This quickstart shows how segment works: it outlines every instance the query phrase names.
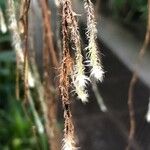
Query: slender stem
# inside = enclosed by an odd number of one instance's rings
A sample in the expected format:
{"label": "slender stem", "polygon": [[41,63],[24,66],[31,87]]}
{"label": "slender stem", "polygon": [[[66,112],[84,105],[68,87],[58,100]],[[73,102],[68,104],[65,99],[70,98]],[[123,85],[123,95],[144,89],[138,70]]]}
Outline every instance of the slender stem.
{"label": "slender stem", "polygon": [[43,18],[43,25],[44,31],[43,38],[43,46],[44,44],[43,51],[43,57],[44,75],[44,80],[43,84],[44,86],[44,95],[45,103],[47,104],[47,108],[46,114],[47,112],[47,117],[45,121],[46,125],[46,131],[48,136],[49,146],[51,150],[58,150],[60,149],[59,136],[59,131],[57,127],[57,116],[56,114],[57,110],[57,106],[55,94],[53,94],[52,87],[54,90],[55,85],[56,84],[52,82],[53,78],[54,72],[52,73],[50,72],[50,68],[57,68],[58,66],[58,61],[55,49],[54,48],[52,35],[51,24],[51,12],[49,8],[48,9],[48,4],[46,0],[39,0],[40,4]]}
{"label": "slender stem", "polygon": [[126,150],[130,150],[131,148],[132,143],[134,139],[136,130],[136,119],[134,105],[134,92],[135,86],[138,80],[137,68],[141,61],[144,55],[148,45],[150,41],[150,0],[148,0],[148,16],[147,29],[143,45],[139,52],[139,54],[135,70],[132,76],[132,78],[130,82],[128,93],[128,107],[129,111],[130,125],[128,141],[128,146],[127,144]]}

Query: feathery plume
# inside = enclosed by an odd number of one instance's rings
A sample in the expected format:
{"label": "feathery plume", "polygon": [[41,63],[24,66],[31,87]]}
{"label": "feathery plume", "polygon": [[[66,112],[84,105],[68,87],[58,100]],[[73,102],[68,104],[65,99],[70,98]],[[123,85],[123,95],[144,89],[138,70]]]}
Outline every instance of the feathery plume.
{"label": "feathery plume", "polygon": [[72,145],[75,145],[74,139],[72,139],[72,136],[68,135],[65,137],[64,137],[63,141],[63,145],[62,150],[76,150],[78,149],[74,146]]}
{"label": "feathery plume", "polygon": [[86,91],[86,86],[89,80],[89,79],[85,74],[84,69],[85,71],[85,68],[83,64],[83,58],[81,50],[80,34],[78,30],[78,24],[76,19],[76,15],[78,15],[73,11],[72,6],[72,4],[70,0],[64,0],[63,3],[65,13],[66,17],[67,25],[68,23],[68,30],[70,33],[70,38],[73,44],[73,48],[75,51],[75,64],[73,70],[72,77],[73,85],[78,96],[83,102],[87,101],[88,93]]}
{"label": "feathery plume", "polygon": [[72,120],[72,116],[70,108],[69,90],[70,84],[70,75],[72,74],[73,70],[73,60],[70,55],[69,42],[70,33],[69,28],[70,26],[69,17],[71,17],[68,8],[69,8],[68,4],[68,0],[64,0],[62,4],[63,4],[62,15],[62,30],[63,42],[62,40],[63,46],[63,61],[61,66],[60,75],[60,86],[59,84],[61,96],[63,108],[64,110],[64,116],[65,122],[63,143],[62,150],[75,150],[74,131],[74,126]]}
{"label": "feathery plume", "polygon": [[66,110],[64,114],[65,120],[65,125],[64,134],[63,143],[62,150],[77,150],[75,139],[74,134],[74,126],[71,118],[72,116],[71,117],[71,112],[68,111],[67,113]]}
{"label": "feathery plume", "polygon": [[94,8],[92,3],[91,0],[84,0],[84,7],[86,11],[87,17],[87,36],[89,43],[87,49],[86,47],[86,51],[88,48],[88,54],[87,56],[89,60],[88,63],[89,61],[89,66],[91,66],[92,67],[90,76],[93,77],[97,80],[102,81],[103,79],[104,72],[102,67],[101,60],[99,57],[99,54],[96,42],[97,36],[96,22],[95,21]]}

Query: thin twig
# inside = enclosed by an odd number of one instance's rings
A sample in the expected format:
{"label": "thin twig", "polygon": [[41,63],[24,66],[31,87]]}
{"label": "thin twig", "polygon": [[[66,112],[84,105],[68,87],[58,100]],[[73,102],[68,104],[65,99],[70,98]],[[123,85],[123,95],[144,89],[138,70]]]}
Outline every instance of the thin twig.
{"label": "thin twig", "polygon": [[33,112],[34,119],[37,129],[37,130],[39,134],[43,134],[44,132],[44,127],[42,123],[39,115],[35,107],[35,104],[31,94],[31,91],[29,90],[28,89],[27,94],[28,100],[31,108],[32,114]]}
{"label": "thin twig", "polygon": [[[60,149],[59,142],[58,134],[57,121],[56,117],[57,119],[56,111],[57,113],[56,106],[57,106],[55,94],[53,94],[52,87],[54,90],[55,85],[52,81],[52,75],[55,75],[51,73],[50,72],[50,68],[57,68],[58,66],[58,61],[55,49],[54,48],[52,35],[51,24],[51,15],[50,17],[51,12],[49,8],[48,9],[48,4],[46,0],[40,0],[40,4],[43,18],[44,37],[43,41],[44,43],[43,52],[43,56],[44,74],[44,94],[45,102],[47,105],[47,114],[46,127],[47,134],[48,136],[49,146],[51,150],[58,150]],[[51,60],[52,58],[52,62]]]}
{"label": "thin twig", "polygon": [[53,66],[57,68],[59,63],[58,62],[57,55],[56,57],[56,52],[54,48],[53,42],[52,35],[53,34],[51,30],[51,19],[50,21],[51,17],[50,18],[51,14],[51,11],[49,9],[45,0],[40,0],[40,3],[42,11],[43,19],[44,27],[46,31],[46,36],[45,34],[46,38],[46,41],[47,45],[50,55],[50,56],[52,60],[52,64],[55,65]]}
{"label": "thin twig", "polygon": [[[28,79],[28,68],[29,70],[28,63],[28,13],[30,5],[30,0],[21,0],[20,18],[19,21],[20,22],[22,23],[22,26],[24,30],[23,38],[24,40],[24,58],[23,73],[24,89],[24,102],[28,101],[27,100],[27,91],[29,90]],[[20,32],[20,29],[19,30]]]}
{"label": "thin twig", "polygon": [[[18,68],[20,72],[20,73],[23,77],[23,70],[24,60],[24,56],[22,47],[22,43],[19,33],[19,31],[16,18],[15,12],[14,1],[12,0],[8,0],[7,3],[8,12],[9,24],[9,28],[11,32],[12,37],[12,41],[13,45],[16,55],[17,58],[18,56]],[[28,100],[29,100],[29,105],[30,103],[31,108],[35,121],[35,123],[37,127],[39,133],[41,134],[41,131],[43,134],[43,130],[41,129],[44,129],[42,123],[38,114],[35,108],[35,105],[33,100],[31,94],[30,90],[27,90],[26,92]],[[28,71],[28,74],[31,73],[29,69]]]}
{"label": "thin twig", "polygon": [[24,2],[23,7],[24,5],[23,9],[23,13],[22,15],[24,16],[21,16],[23,21],[24,31],[25,31],[24,34],[24,46],[25,44],[24,49],[24,70],[23,68],[24,74],[23,72],[24,76],[24,101],[28,100],[27,99],[27,91],[29,90],[28,79],[28,13],[30,5],[30,0],[26,0],[21,2]]}
{"label": "thin twig", "polygon": [[19,80],[20,76],[19,71],[19,67],[18,69],[19,64],[17,56],[16,57],[16,84],[15,82],[16,86],[15,89],[16,95],[16,99],[19,100],[20,100],[20,95],[19,82],[20,84]]}
{"label": "thin twig", "polygon": [[92,85],[92,89],[93,91],[99,106],[100,110],[103,112],[107,112],[108,110],[107,106],[106,106],[100,93],[98,89],[98,87],[96,83],[96,81],[91,81],[93,82]]}
{"label": "thin twig", "polygon": [[138,65],[140,64],[143,57],[150,41],[149,42],[150,38],[150,0],[148,0],[148,18],[147,29],[143,45],[139,52],[139,54],[136,66],[130,83],[128,93],[128,107],[129,111],[130,125],[128,141],[128,146],[127,144],[126,150],[130,150],[132,143],[134,139],[136,128],[136,121],[134,105],[134,94],[135,84],[136,84],[138,80],[138,76],[137,69]]}

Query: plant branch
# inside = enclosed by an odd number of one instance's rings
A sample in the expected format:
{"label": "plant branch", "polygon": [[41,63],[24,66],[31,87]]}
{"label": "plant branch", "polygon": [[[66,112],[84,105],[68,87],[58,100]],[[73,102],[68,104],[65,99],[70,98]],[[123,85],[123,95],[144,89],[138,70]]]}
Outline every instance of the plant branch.
{"label": "plant branch", "polygon": [[136,121],[134,105],[134,92],[135,86],[138,80],[138,75],[137,71],[136,71],[139,64],[140,64],[143,57],[150,41],[150,0],[148,0],[148,16],[147,29],[143,45],[139,52],[139,54],[137,62],[136,67],[132,76],[132,78],[130,82],[128,93],[128,107],[129,111],[130,125],[128,141],[128,146],[127,144],[126,150],[130,150],[132,144],[131,143],[133,142],[136,130]]}

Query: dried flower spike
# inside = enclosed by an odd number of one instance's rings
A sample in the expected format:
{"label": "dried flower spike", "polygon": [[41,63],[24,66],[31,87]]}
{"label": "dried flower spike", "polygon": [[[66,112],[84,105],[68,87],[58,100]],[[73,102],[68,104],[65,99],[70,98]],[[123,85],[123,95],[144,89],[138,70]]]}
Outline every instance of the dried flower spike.
{"label": "dried flower spike", "polygon": [[78,29],[78,24],[76,18],[76,14],[73,10],[72,8],[72,4],[70,0],[64,0],[63,3],[64,8],[66,17],[68,19],[66,19],[68,27],[68,29],[70,32],[70,38],[73,44],[73,48],[75,51],[75,63],[72,75],[72,82],[79,99],[81,99],[82,102],[86,102],[87,100],[88,94],[86,90],[86,86],[89,80],[90,79],[86,76],[84,71],[85,69],[83,62],[83,58],[82,54],[81,49],[80,35]]}
{"label": "dried flower spike", "polygon": [[72,120],[73,119],[67,118],[72,116],[70,116],[71,114],[72,113],[67,113],[67,111],[64,115],[66,119],[65,120],[65,125],[64,134],[65,132],[63,140],[63,145],[62,150],[77,150],[76,144],[74,136],[74,128]]}
{"label": "dried flower spike", "polygon": [[87,35],[88,41],[89,43],[87,48],[85,49],[88,49],[88,56],[89,62],[88,60],[89,66],[91,66],[92,67],[90,76],[95,78],[97,80],[102,81],[103,79],[104,72],[102,67],[101,60],[99,57],[99,54],[96,42],[97,34],[96,23],[95,21],[94,8],[92,3],[91,0],[84,0],[84,7],[86,11],[87,17]]}
{"label": "dried flower spike", "polygon": [[[85,75],[84,74],[84,67],[82,63],[81,64],[82,60],[78,60],[81,58],[77,58],[77,55],[76,57],[76,63],[74,67],[74,71],[72,77],[72,82],[74,86],[75,90],[75,92],[77,93],[79,100],[80,98],[83,103],[84,103],[88,101],[88,93],[85,88],[86,88],[87,85],[89,81],[89,78]],[[82,56],[83,55],[79,56],[82,57]]]}
{"label": "dried flower spike", "polygon": [[62,150],[77,150],[77,148],[72,145],[75,145],[74,141],[71,136],[68,136],[64,138],[63,141],[63,145]]}
{"label": "dried flower spike", "polygon": [[71,19],[70,13],[68,0],[65,1],[63,1],[62,6],[63,4],[62,15],[62,25],[63,47],[63,60],[60,72],[60,88],[61,96],[64,112],[64,118],[65,122],[63,143],[62,150],[75,150],[74,131],[74,127],[73,125],[71,112],[70,107],[70,99],[69,95],[70,81],[70,75],[72,74],[73,70],[73,60],[70,54],[69,43],[70,31],[69,26],[70,28],[70,22],[68,22],[69,17]]}

